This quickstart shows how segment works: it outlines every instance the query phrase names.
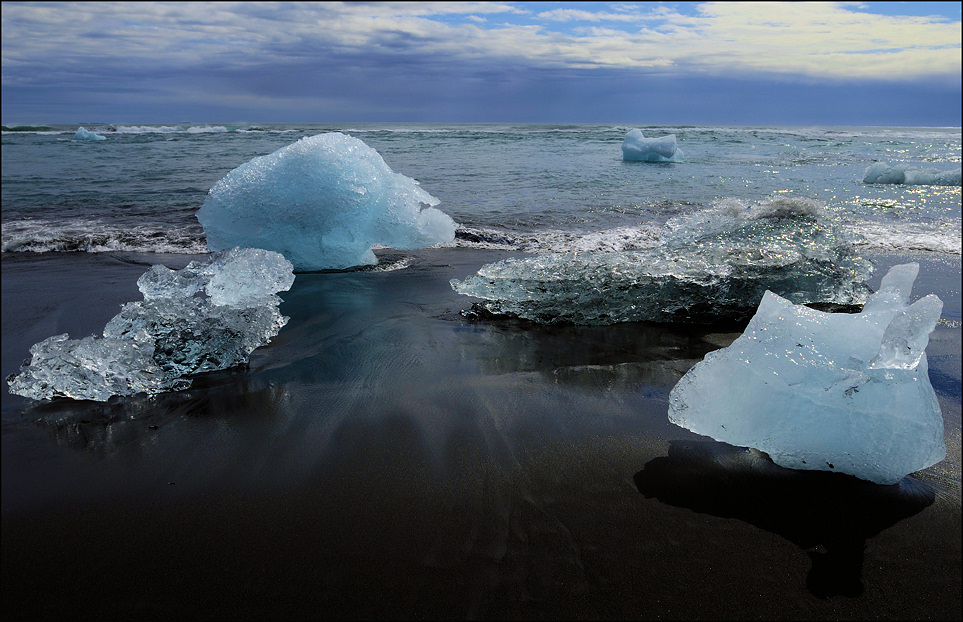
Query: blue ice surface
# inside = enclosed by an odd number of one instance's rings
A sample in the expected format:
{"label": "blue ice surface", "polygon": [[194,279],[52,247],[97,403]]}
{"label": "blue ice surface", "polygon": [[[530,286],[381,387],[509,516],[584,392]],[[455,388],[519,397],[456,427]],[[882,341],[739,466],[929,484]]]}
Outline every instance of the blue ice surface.
{"label": "blue ice surface", "polygon": [[428,247],[454,240],[455,222],[435,207],[440,201],[419,186],[417,181],[392,170],[377,151],[358,139],[339,132],[333,132],[303,138],[266,156],[257,157],[231,171],[212,187],[197,217],[204,229],[209,249],[217,250],[239,246],[265,249],[280,253],[292,263],[297,271],[340,269],[378,263],[371,247],[378,245],[404,250]]}
{"label": "blue ice surface", "polygon": [[677,146],[676,136],[672,134],[657,138],[646,138],[640,129],[632,129],[625,137],[622,145],[623,161],[659,162],[680,162],[684,160],[684,154]]}
{"label": "blue ice surface", "polygon": [[106,137],[92,132],[81,126],[79,127],[74,136],[74,140],[99,141],[106,140]]}
{"label": "blue ice surface", "polygon": [[835,471],[889,486],[907,475],[942,461],[946,455],[943,418],[938,400],[930,381],[925,351],[929,337],[941,315],[942,301],[932,293],[912,303],[909,298],[919,269],[918,263],[894,266],[883,279],[879,291],[870,296],[860,313],[824,313],[789,301],[768,291],[743,334],[728,347],[712,352],[690,369],[670,392],[668,419],[681,427],[733,445],[750,447],[766,452],[776,464],[791,469]]}
{"label": "blue ice surface", "polygon": [[863,182],[869,184],[929,185],[938,186],[961,186],[961,169],[951,170],[922,169],[899,163],[894,164],[878,162],[868,167],[864,172]]}

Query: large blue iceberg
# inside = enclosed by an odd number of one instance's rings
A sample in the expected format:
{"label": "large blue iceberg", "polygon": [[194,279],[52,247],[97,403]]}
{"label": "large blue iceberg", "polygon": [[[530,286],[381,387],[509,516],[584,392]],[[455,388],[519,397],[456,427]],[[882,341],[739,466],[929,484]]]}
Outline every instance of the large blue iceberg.
{"label": "large blue iceberg", "polygon": [[421,248],[452,241],[455,234],[455,223],[450,217],[432,206],[440,202],[419,186],[417,181],[391,170],[377,151],[356,138],[335,132],[306,137],[269,155],[255,158],[233,170],[213,186],[197,216],[206,233],[208,247],[213,250],[242,246],[261,248],[281,253],[300,271],[347,268],[378,263],[371,247],[379,245],[400,249]]}
{"label": "large blue iceberg", "polygon": [[661,162],[681,162],[685,158],[682,150],[677,147],[676,135],[672,134],[657,138],[645,138],[642,131],[638,129],[633,129],[627,133],[622,145],[623,161]]}
{"label": "large blue iceberg", "polygon": [[865,169],[863,181],[868,184],[934,185],[939,186],[961,186],[961,169],[949,170],[926,170],[902,164],[893,164],[878,162]]}
{"label": "large blue iceberg", "polygon": [[751,205],[737,199],[721,200],[710,209],[669,220],[660,233],[660,246],[644,250],[557,253],[520,258],[511,258],[480,267],[476,275],[450,282],[456,292],[482,300],[473,307],[485,314],[519,317],[541,323],[608,324],[631,321],[684,322],[696,323],[748,319],[767,290],[775,291],[797,303],[820,303],[843,306],[862,305],[870,291],[865,283],[873,266],[856,254],[852,241],[843,234],[824,205],[812,199],[776,197]]}
{"label": "large blue iceberg", "polygon": [[842,472],[881,484],[893,484],[910,473],[929,467],[945,458],[944,426],[940,406],[929,379],[925,349],[930,335],[940,317],[943,303],[932,293],[911,304],[909,299],[919,265],[905,264],[892,268],[882,281],[880,290],[869,297],[860,314],[825,313],[794,304],[768,291],[744,333],[728,347],[709,354],[680,380],[669,395],[669,420],[686,429],[734,445],[751,447],[768,453],[775,463],[786,468]]}
{"label": "large blue iceberg", "polygon": [[74,139],[78,140],[95,141],[101,141],[106,140],[106,137],[92,132],[81,126],[79,127],[74,136]]}
{"label": "large blue iceberg", "polygon": [[253,350],[268,343],[288,321],[279,312],[280,299],[275,293],[289,289],[295,280],[291,263],[275,252],[249,248],[236,248],[213,254],[209,262],[192,262],[180,270],[171,270],[162,265],[154,265],[136,281],[145,299],[123,305],[121,312],[107,323],[101,338],[93,335],[74,341],[66,334],[54,336],[32,346],[30,362],[7,380],[10,392],[39,401],[59,397],[105,401],[114,395],[127,396],[142,392],[151,394],[188,388],[192,374],[231,368],[246,363]]}

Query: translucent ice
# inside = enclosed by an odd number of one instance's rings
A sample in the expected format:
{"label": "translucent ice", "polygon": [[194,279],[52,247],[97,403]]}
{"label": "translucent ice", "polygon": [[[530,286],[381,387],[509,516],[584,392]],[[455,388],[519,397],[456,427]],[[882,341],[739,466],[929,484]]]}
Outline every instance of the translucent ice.
{"label": "translucent ice", "polygon": [[607,324],[626,321],[665,321],[710,322],[722,319],[748,319],[767,290],[775,291],[796,303],[863,304],[869,291],[864,282],[871,273],[871,264],[855,255],[852,243],[840,233],[822,204],[809,199],[778,197],[750,205],[738,200],[723,200],[709,210],[669,220],[660,233],[660,245],[652,249],[608,252],[571,252],[509,259],[483,266],[476,275],[450,282],[456,292],[481,299],[480,307],[489,313],[521,317],[542,323]]}
{"label": "translucent ice", "polygon": [[81,126],[79,127],[74,136],[74,139],[78,140],[99,141],[106,140],[106,137],[92,132]]}
{"label": "translucent ice", "polygon": [[278,292],[288,290],[294,281],[293,266],[279,254],[262,249],[235,249],[214,253],[209,262],[192,262],[176,272],[160,265],[152,266],[137,282],[145,300],[124,304],[120,313],[108,322],[101,337],[92,336],[73,341],[64,333],[32,346],[30,363],[7,379],[11,393],[39,400],[61,397],[105,401],[114,395],[150,394],[187,388],[190,374],[230,368],[247,362],[252,350],[269,342],[288,320],[280,314]]}
{"label": "translucent ice", "polygon": [[917,168],[913,168],[903,164],[891,164],[879,162],[872,165],[865,170],[863,182],[869,184],[893,184],[916,185],[961,186],[961,169],[951,170],[925,170]]}
{"label": "translucent ice", "polygon": [[417,181],[392,171],[377,151],[355,138],[339,133],[328,133],[304,138],[269,155],[255,158],[233,170],[213,186],[197,216],[206,233],[208,247],[214,250],[237,246],[257,247],[282,253],[298,270],[336,269],[378,263],[371,247],[376,244],[401,249],[420,248],[454,240],[455,223],[446,214],[432,207],[440,202],[419,186]]}
{"label": "translucent ice", "polygon": [[625,137],[622,145],[623,161],[663,162],[678,162],[684,160],[684,154],[677,146],[676,136],[672,134],[657,138],[645,138],[641,130],[633,128]]}
{"label": "translucent ice", "polygon": [[929,378],[924,349],[940,315],[943,302],[931,294],[910,305],[908,301],[919,265],[909,264],[894,267],[858,314],[825,313],[794,304],[768,291],[744,333],[728,347],[709,354],[680,380],[669,396],[669,421],[693,431],[733,445],[751,447],[768,453],[775,463],[786,468],[837,471],[882,484],[893,484],[906,475],[940,462],[946,455],[941,411]]}

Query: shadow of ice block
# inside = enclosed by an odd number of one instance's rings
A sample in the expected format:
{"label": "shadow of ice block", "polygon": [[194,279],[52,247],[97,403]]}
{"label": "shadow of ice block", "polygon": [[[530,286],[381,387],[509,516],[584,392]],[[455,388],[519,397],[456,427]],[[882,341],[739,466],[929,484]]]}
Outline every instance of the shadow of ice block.
{"label": "shadow of ice block", "polygon": [[917,263],[894,266],[883,279],[879,291],[869,297],[860,314],[822,313],[767,292],[744,333],[728,347],[709,354],[680,380],[670,393],[668,420],[691,431],[734,445],[752,447],[768,453],[775,463],[786,468],[843,472],[881,484],[894,484],[906,475],[940,462],[946,455],[942,414],[928,375],[925,347],[943,308],[939,298],[931,294],[909,305],[910,293],[919,268]]}
{"label": "shadow of ice block", "polygon": [[666,504],[710,515],[738,519],[775,534],[806,550],[812,564],[806,582],[810,592],[817,597],[858,596],[863,592],[863,567],[867,542],[882,532],[929,507],[935,500],[935,490],[928,484],[910,477],[903,478],[893,485],[881,486],[843,474],[786,469],[776,465],[760,452],[723,443],[695,441],[671,441],[667,455],[650,460],[633,478],[637,489],[648,498],[656,498]]}

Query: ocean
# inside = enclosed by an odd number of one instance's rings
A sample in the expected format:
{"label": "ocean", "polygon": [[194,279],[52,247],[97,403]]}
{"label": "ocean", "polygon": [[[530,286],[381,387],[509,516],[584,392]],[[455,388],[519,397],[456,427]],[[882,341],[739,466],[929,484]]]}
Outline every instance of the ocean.
{"label": "ocean", "polygon": [[[376,149],[394,171],[419,181],[457,225],[455,241],[415,251],[377,247],[378,268],[300,272],[279,306],[288,323],[242,367],[198,375],[188,390],[98,402],[64,399],[37,403],[2,389],[2,575],[5,618],[401,619],[958,619],[961,602],[961,186],[864,184],[865,169],[881,161],[902,169],[960,171],[961,128],[784,127],[468,124],[183,124],[138,126],[83,124],[2,129],[2,376],[15,374],[35,343],[64,332],[76,339],[101,332],[123,303],[142,298],[135,281],[154,263],[177,269],[208,254],[196,214],[211,187],[237,166],[308,136],[338,130]],[[668,392],[692,366],[740,335],[746,323],[623,322],[607,325],[544,324],[465,314],[473,302],[450,285],[499,260],[570,251],[630,251],[654,248],[665,222],[734,198],[753,204],[774,197],[817,199],[874,268],[867,285],[875,289],[890,266],[911,261],[921,265],[912,298],[936,293],[945,305],[925,353],[945,426],[946,460],[884,487],[841,474],[781,469],[759,453],[710,440],[668,422]],[[663,163],[623,162],[620,144],[632,128],[652,138],[675,133],[683,161]],[[106,139],[75,140],[79,125]]]}
{"label": "ocean", "polygon": [[657,240],[658,228],[670,217],[702,209],[721,199],[736,198],[754,202],[779,194],[822,200],[867,249],[930,251],[960,255],[960,186],[863,184],[864,169],[877,162],[934,170],[960,170],[960,128],[891,128],[639,127],[651,138],[674,133],[686,162],[658,164],[623,162],[620,144],[631,127],[614,125],[455,125],[423,124],[106,126],[92,123],[85,128],[108,138],[101,142],[74,140],[76,125],[3,132],[2,251],[206,253],[203,231],[194,216],[212,185],[237,166],[308,136],[336,130],[360,139],[378,151],[394,171],[416,179],[460,226],[456,245],[507,248],[532,252],[646,248]]}

